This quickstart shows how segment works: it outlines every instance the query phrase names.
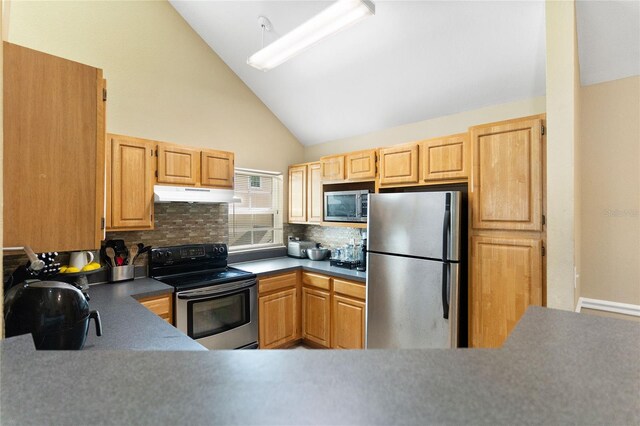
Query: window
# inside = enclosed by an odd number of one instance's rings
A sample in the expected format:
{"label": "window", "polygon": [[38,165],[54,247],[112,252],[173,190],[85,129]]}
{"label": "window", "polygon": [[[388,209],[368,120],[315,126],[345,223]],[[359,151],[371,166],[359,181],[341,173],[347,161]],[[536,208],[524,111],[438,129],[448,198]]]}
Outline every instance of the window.
{"label": "window", "polygon": [[281,173],[257,171],[244,169],[235,169],[235,196],[239,201],[229,205],[229,246],[232,251],[277,246],[281,246],[283,242],[283,222],[282,213],[283,197],[282,193],[283,187],[283,178]]}

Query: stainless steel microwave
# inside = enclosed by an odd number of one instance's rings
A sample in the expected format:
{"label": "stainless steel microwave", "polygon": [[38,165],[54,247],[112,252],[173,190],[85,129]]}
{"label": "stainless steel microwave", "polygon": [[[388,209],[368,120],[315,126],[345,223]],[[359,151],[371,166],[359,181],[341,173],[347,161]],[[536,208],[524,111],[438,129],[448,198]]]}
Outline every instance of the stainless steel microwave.
{"label": "stainless steel microwave", "polygon": [[359,190],[355,191],[337,191],[324,193],[324,221],[353,222],[367,222],[368,202],[369,190]]}

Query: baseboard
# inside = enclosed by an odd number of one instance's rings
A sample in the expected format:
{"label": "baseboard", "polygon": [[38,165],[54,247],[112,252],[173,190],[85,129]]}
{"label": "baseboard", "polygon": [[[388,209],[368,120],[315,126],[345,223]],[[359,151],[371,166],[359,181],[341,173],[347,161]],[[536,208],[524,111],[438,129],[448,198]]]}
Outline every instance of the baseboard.
{"label": "baseboard", "polygon": [[640,305],[622,303],[604,300],[580,297],[576,307],[576,312],[580,312],[583,308],[587,309],[618,313],[621,314],[640,317]]}

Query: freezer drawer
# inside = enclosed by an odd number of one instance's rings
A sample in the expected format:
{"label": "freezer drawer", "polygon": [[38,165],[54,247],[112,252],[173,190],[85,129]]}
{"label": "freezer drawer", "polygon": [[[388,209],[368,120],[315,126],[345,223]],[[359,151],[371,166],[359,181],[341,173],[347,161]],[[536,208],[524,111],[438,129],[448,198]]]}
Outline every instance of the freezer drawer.
{"label": "freezer drawer", "polygon": [[[458,265],[428,260],[368,253],[366,333],[366,348],[449,348],[457,346],[458,318]],[[444,319],[446,308],[443,297],[448,304],[448,319]],[[443,278],[445,284],[443,293]]]}
{"label": "freezer drawer", "polygon": [[[460,261],[460,230],[461,192],[425,192],[374,194],[369,194],[368,250],[381,253],[389,253],[443,260]],[[447,199],[449,206],[447,215]]]}

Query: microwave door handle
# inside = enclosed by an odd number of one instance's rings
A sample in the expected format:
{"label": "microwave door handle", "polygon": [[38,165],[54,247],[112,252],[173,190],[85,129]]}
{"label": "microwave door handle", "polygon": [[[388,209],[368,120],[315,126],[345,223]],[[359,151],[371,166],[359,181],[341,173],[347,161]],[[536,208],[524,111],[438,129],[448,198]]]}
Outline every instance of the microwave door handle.
{"label": "microwave door handle", "polygon": [[362,217],[362,209],[361,198],[361,194],[356,194],[356,213],[355,217],[358,218]]}

